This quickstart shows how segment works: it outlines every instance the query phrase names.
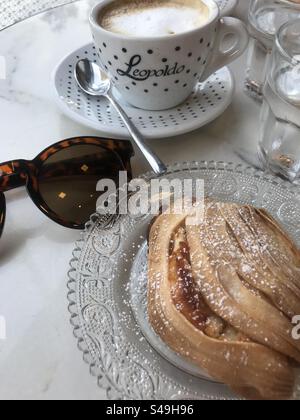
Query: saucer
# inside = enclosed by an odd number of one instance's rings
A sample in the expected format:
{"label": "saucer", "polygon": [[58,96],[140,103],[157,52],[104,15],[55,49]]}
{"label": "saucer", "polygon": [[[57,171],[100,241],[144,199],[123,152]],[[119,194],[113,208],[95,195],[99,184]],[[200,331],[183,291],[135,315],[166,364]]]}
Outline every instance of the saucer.
{"label": "saucer", "polygon": [[[197,85],[188,100],[176,108],[162,111],[149,111],[138,109],[123,101],[118,91],[114,90],[114,94],[132,120],[145,137],[149,139],[173,137],[193,131],[213,121],[225,111],[232,101],[234,89],[234,80],[229,68],[223,68],[213,75],[206,81]],[[54,72],[53,79],[56,101],[62,112],[73,120],[85,126],[98,131],[103,136],[114,138],[129,138],[126,127],[114,109],[106,98],[99,98],[89,97],[78,88],[74,76],[74,67],[79,59],[87,58],[96,62],[97,58],[95,46],[91,43],[73,52],[62,60]]]}

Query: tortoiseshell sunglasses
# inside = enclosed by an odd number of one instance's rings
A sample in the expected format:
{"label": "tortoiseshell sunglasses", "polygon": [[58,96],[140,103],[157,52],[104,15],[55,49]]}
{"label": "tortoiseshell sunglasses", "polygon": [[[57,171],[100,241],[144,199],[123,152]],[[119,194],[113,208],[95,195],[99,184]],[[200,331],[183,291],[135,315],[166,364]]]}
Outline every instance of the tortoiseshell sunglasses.
{"label": "tortoiseshell sunglasses", "polygon": [[99,196],[96,192],[96,186],[99,180],[106,178],[114,180],[118,186],[119,171],[127,171],[129,180],[132,180],[131,159],[135,153],[130,142],[92,137],[80,137],[61,141],[48,148],[38,155],[33,161],[21,160],[10,161],[0,164],[0,237],[2,233],[5,221],[6,207],[4,192],[20,187],[26,186],[29,195],[34,203],[44,214],[57,223],[68,228],[83,229],[91,214],[95,213],[97,200]]}

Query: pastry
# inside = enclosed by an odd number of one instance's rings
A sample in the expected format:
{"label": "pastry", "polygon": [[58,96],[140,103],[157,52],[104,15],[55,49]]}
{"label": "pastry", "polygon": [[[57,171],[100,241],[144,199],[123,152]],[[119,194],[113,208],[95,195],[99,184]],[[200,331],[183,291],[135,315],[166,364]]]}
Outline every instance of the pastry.
{"label": "pastry", "polygon": [[300,362],[300,342],[292,339],[292,317],[300,313],[300,252],[271,216],[264,211],[247,206],[206,200],[203,221],[197,225],[189,223],[190,213],[179,215],[164,213],[155,220],[151,228],[149,242],[149,269],[148,306],[150,321],[157,334],[176,352],[204,370],[212,377],[228,385],[241,396],[252,399],[287,399],[292,396],[295,380],[294,365]]}

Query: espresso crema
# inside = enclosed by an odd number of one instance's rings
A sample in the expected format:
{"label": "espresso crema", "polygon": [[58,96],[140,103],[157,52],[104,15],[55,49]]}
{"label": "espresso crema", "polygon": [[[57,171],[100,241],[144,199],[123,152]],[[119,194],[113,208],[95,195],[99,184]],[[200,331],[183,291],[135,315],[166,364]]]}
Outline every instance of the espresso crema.
{"label": "espresso crema", "polygon": [[103,9],[99,17],[99,23],[105,30],[119,34],[136,37],[156,37],[184,33],[203,26],[209,20],[211,13],[210,9],[205,3],[200,0],[155,0],[151,1],[139,0],[117,0]]}

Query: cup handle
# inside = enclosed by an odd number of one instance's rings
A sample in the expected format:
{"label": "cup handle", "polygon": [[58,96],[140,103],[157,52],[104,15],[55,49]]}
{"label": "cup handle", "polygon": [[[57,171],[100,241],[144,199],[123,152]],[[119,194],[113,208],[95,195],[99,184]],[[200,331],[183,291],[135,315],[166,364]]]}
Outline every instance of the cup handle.
{"label": "cup handle", "polygon": [[[204,81],[214,73],[221,68],[222,68],[241,56],[246,49],[248,45],[249,39],[249,35],[246,26],[243,22],[238,19],[229,17],[221,18],[219,24],[220,25],[214,49],[210,61],[201,78],[201,81]],[[227,36],[233,36],[233,43],[226,51],[222,51],[222,46],[223,42]]]}

